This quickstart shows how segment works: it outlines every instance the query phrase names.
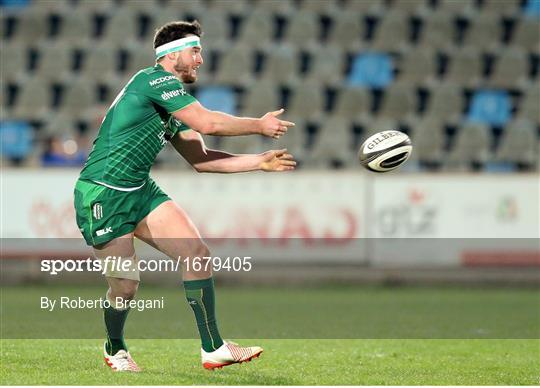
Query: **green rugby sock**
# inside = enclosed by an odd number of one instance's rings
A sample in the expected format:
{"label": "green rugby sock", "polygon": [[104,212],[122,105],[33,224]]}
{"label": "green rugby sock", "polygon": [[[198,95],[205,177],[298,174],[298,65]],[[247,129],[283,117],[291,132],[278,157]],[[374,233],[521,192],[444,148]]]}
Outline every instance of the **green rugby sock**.
{"label": "green rugby sock", "polygon": [[184,286],[187,300],[194,312],[202,344],[202,348],[207,352],[211,352],[223,345],[223,341],[219,333],[215,316],[215,299],[213,278],[200,280],[184,281]]}
{"label": "green rugby sock", "polygon": [[104,308],[104,318],[107,334],[107,339],[106,350],[109,355],[115,355],[120,350],[127,350],[127,346],[125,343],[123,333],[124,325],[130,309],[120,310],[111,307],[113,306]]}

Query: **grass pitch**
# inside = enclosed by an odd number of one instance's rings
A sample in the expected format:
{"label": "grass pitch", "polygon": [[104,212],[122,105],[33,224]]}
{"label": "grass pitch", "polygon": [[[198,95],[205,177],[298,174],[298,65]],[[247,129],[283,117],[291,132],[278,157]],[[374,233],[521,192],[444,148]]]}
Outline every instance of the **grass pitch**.
{"label": "grass pitch", "polygon": [[41,286],[1,288],[1,356],[0,385],[341,385],[540,385],[540,295],[537,289],[410,287],[400,288],[366,287],[274,288],[217,288],[218,318],[223,335],[244,345],[261,345],[265,350],[261,357],[249,363],[231,366],[212,372],[202,369],[195,325],[181,289],[141,287],[138,298],[165,297],[166,309],[131,313],[125,328],[130,352],[144,372],[137,374],[116,374],[103,364],[102,349],[104,330],[101,311],[95,309],[46,311],[40,308],[40,296],[55,298],[64,295],[94,298],[104,294],[104,286]]}
{"label": "grass pitch", "polygon": [[264,347],[265,351],[260,358],[246,364],[234,365],[213,372],[204,370],[200,364],[198,349],[199,343],[195,340],[130,340],[130,351],[144,372],[137,374],[115,374],[103,364],[101,354],[101,340],[3,340],[1,385],[240,385],[540,385],[539,340],[283,340],[242,340],[242,344],[257,343]]}

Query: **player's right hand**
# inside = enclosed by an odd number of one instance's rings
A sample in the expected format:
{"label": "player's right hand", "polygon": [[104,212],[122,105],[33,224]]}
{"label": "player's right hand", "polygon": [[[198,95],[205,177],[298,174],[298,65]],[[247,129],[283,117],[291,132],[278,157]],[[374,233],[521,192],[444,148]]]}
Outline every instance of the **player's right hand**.
{"label": "player's right hand", "polygon": [[297,163],[292,155],[287,152],[287,149],[280,150],[270,150],[260,154],[261,162],[259,166],[260,170],[267,172],[273,172],[290,171],[295,169]]}
{"label": "player's right hand", "polygon": [[281,120],[277,117],[285,111],[282,107],[280,110],[269,112],[260,118],[260,133],[265,136],[275,138],[273,139],[278,139],[287,132],[288,128],[293,127],[295,124],[292,122]]}

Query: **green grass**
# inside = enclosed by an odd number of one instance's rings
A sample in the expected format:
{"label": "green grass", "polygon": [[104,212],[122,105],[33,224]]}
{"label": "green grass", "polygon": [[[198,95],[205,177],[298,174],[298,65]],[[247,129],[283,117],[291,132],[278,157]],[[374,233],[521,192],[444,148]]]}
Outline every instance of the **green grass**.
{"label": "green grass", "polygon": [[540,340],[285,340],[281,339],[249,341],[243,339],[242,343],[258,343],[266,349],[262,356],[250,363],[232,366],[212,372],[201,368],[197,340],[130,340],[130,351],[144,371],[139,374],[115,374],[102,364],[100,350],[101,340],[2,340],[1,385],[251,385],[540,385]]}
{"label": "green grass", "polygon": [[[145,372],[138,374],[114,374],[102,364],[101,347],[104,333],[101,310],[97,309],[43,311],[40,307],[40,296],[55,298],[62,296],[94,298],[104,295],[104,286],[41,286],[1,288],[1,385],[279,385],[540,385],[540,326],[539,293],[537,289],[486,288],[411,287],[228,288],[217,286],[218,318],[222,334],[242,344],[259,344],[266,349],[261,358],[247,364],[235,365],[213,372],[205,371],[200,364],[199,344],[192,314],[180,288],[141,287],[137,298],[166,298],[165,309],[131,312],[125,329],[131,353]],[[240,338],[265,338],[250,340]]]}
{"label": "green grass", "polygon": [[[236,288],[218,286],[216,290],[217,300],[217,314],[222,333],[231,338],[255,338],[278,339],[304,338],[315,339],[499,339],[540,339],[540,292],[534,289],[488,288],[413,287],[386,288],[382,287]],[[100,309],[56,309],[51,312],[40,308],[40,296],[58,299],[62,296],[89,299],[104,297],[105,286],[54,286],[8,287],[1,287],[1,307],[2,313],[1,338],[16,339],[32,338],[53,339],[101,338],[103,334],[102,315]],[[187,306],[182,288],[150,287],[142,285],[137,295],[137,299],[165,299],[164,309],[139,311],[132,309],[125,328],[129,338],[152,339],[157,338],[195,339],[197,335],[191,309]],[[239,321],[249,320],[249,325],[238,325]]]}

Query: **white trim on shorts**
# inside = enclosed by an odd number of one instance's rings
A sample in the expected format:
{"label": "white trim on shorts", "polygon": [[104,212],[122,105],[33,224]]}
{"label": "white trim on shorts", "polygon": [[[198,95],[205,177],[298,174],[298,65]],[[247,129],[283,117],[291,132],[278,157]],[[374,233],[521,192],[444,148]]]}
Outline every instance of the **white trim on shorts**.
{"label": "white trim on shorts", "polygon": [[97,181],[92,181],[100,185],[116,190],[125,192],[129,192],[137,190],[143,187],[146,183],[145,181],[141,186],[137,187],[129,188],[122,188],[110,185],[103,182]]}

